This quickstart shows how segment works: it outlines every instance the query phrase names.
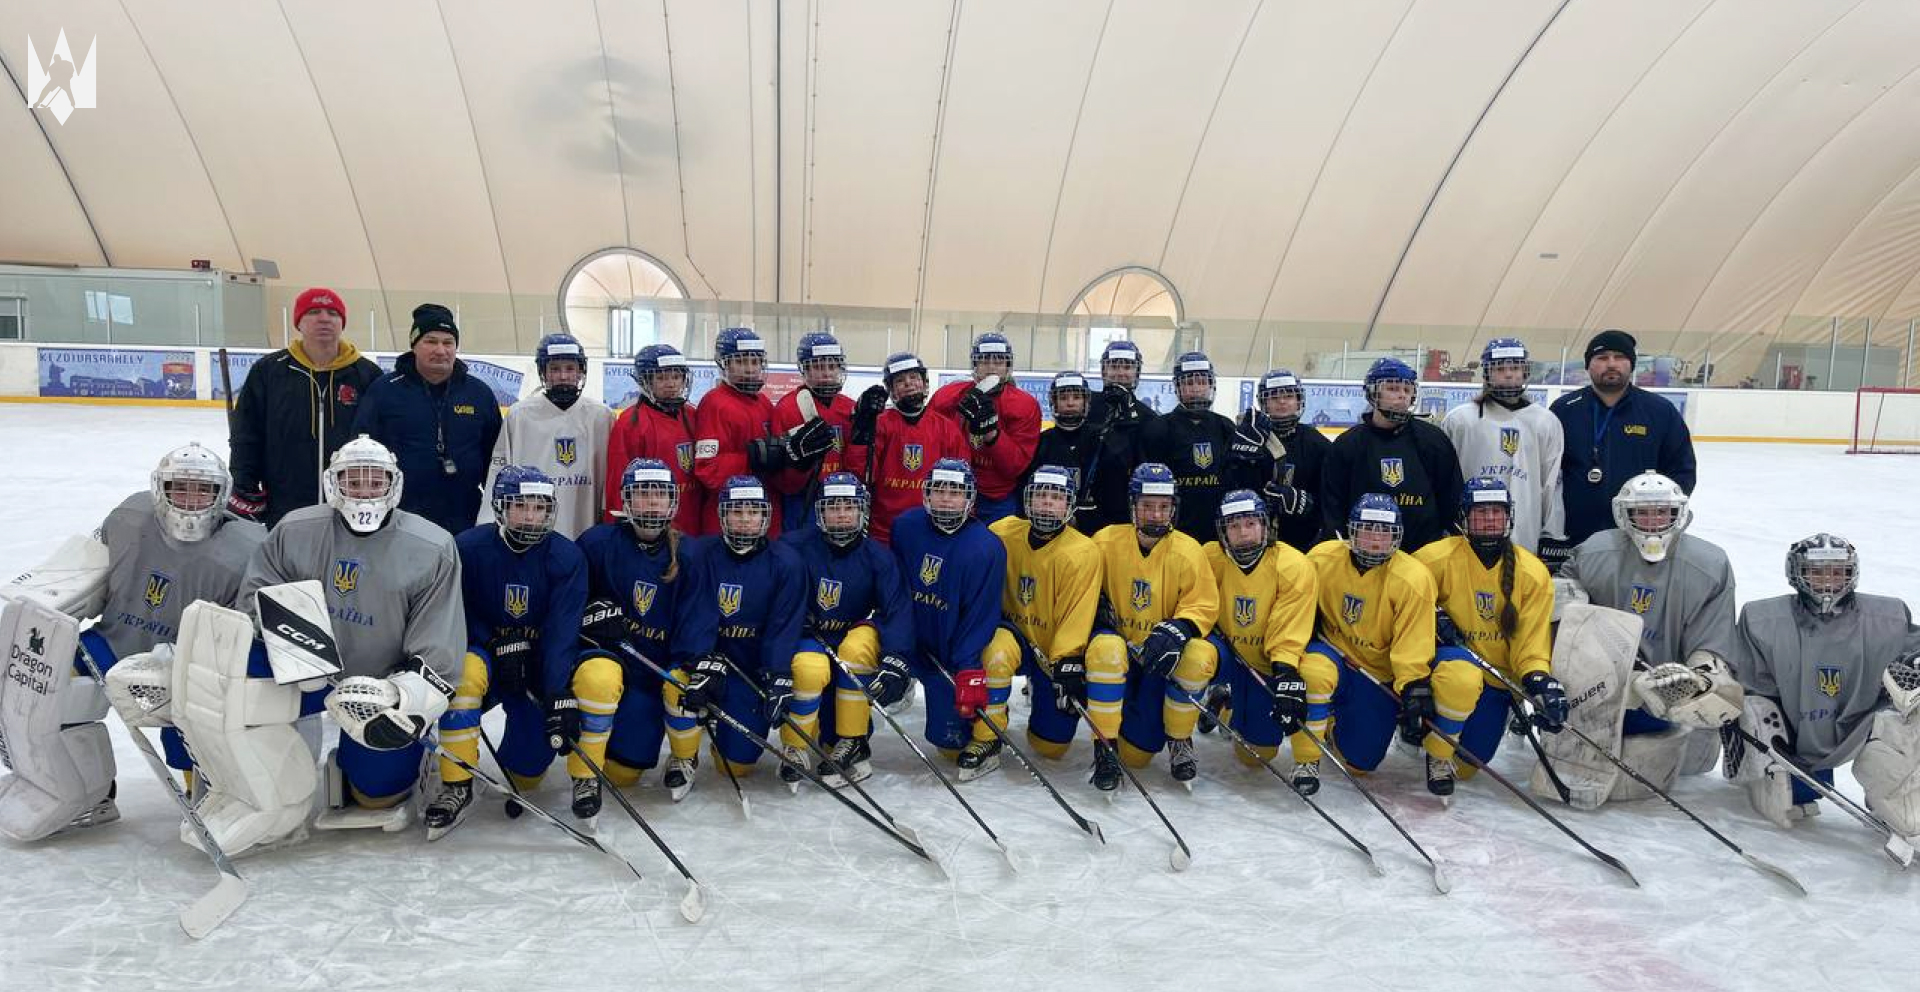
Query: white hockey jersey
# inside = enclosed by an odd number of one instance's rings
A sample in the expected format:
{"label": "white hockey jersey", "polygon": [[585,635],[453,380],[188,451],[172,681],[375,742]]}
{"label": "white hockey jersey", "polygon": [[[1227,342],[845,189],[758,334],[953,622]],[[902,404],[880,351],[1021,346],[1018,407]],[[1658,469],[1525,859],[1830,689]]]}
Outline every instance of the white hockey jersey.
{"label": "white hockey jersey", "polygon": [[[556,406],[541,392],[537,391],[514,404],[508,411],[494,450],[486,485],[489,495],[497,470],[509,464],[535,467],[555,480],[557,506],[554,532],[573,539],[600,521],[603,509],[606,453],[613,414],[601,401],[582,395],[565,411]],[[483,499],[477,523],[494,522],[490,496]]]}
{"label": "white hockey jersey", "polygon": [[1454,447],[1463,477],[1490,476],[1505,482],[1514,500],[1513,541],[1531,552],[1538,553],[1541,535],[1564,536],[1564,509],[1561,496],[1561,462],[1565,443],[1561,422],[1546,407],[1531,402],[1515,411],[1490,400],[1459,405],[1448,412],[1441,426]]}

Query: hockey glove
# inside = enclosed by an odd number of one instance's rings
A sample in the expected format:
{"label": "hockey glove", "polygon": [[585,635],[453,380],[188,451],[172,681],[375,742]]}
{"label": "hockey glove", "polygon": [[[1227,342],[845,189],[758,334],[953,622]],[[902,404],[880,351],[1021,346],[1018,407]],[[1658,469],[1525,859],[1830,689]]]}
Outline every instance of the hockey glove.
{"label": "hockey glove", "polygon": [[1445,610],[1437,610],[1435,615],[1436,629],[1436,639],[1439,644],[1457,647],[1465,647],[1466,640],[1456,624]]}
{"label": "hockey glove", "polygon": [[707,654],[696,659],[684,680],[681,692],[680,708],[683,712],[693,715],[702,715],[712,706],[720,701],[728,674],[728,668],[723,658],[716,654]]}
{"label": "hockey glove", "polygon": [[1106,422],[1110,424],[1128,422],[1133,418],[1133,394],[1126,387],[1110,382],[1103,388],[1102,397],[1106,407]]}
{"label": "hockey glove", "polygon": [[1436,719],[1438,715],[1429,678],[1422,677],[1414,680],[1401,689],[1400,736],[1405,743],[1418,747],[1428,733],[1427,721]]}
{"label": "hockey glove", "polygon": [[1150,631],[1141,648],[1141,662],[1150,674],[1165,678],[1174,668],[1187,641],[1197,635],[1197,629],[1192,622],[1184,619],[1176,618],[1158,622]]}
{"label": "hockey glove", "polygon": [[755,475],[764,475],[787,469],[792,461],[792,455],[787,446],[787,436],[776,436],[753,438],[748,444],[746,452],[749,469]]}
{"label": "hockey glove", "polygon": [[348,736],[371,749],[387,751],[403,749],[419,741],[446,711],[455,689],[416,657],[408,660],[409,666],[385,678],[353,676],[342,679],[327,696],[325,705]]}
{"label": "hockey glove", "polygon": [[912,684],[911,672],[906,659],[894,654],[883,654],[878,660],[876,673],[870,682],[873,701],[883,708],[893,706],[905,697]]}
{"label": "hockey glove", "polygon": [[1307,690],[1302,675],[1295,666],[1282,662],[1276,662],[1267,681],[1267,686],[1273,697],[1273,716],[1282,736],[1291,736],[1303,727],[1308,711]]}
{"label": "hockey glove", "polygon": [[955,705],[960,718],[969,720],[973,719],[988,706],[988,695],[985,672],[981,668],[962,669],[955,674]]}
{"label": "hockey glove", "polygon": [[1542,534],[1539,543],[1539,557],[1551,575],[1557,575],[1564,564],[1572,555],[1575,549],[1575,544],[1564,539]]}
{"label": "hockey glove", "polygon": [[1076,656],[1054,660],[1050,677],[1054,685],[1055,705],[1060,712],[1071,716],[1079,714],[1076,706],[1085,707],[1089,701],[1086,665],[1083,657]]}
{"label": "hockey glove", "polygon": [[1238,462],[1249,463],[1257,461],[1265,454],[1264,440],[1251,425],[1241,424],[1228,439],[1228,451],[1230,459]]}
{"label": "hockey glove", "polygon": [[491,663],[489,669],[489,694],[499,698],[523,694],[529,686],[529,672],[538,662],[535,644],[529,637],[497,637],[487,643],[487,648]]}
{"label": "hockey glove", "polygon": [[580,637],[590,645],[617,655],[619,644],[631,636],[633,625],[626,617],[622,608],[611,599],[601,598],[589,601],[583,613],[580,626]]}
{"label": "hockey glove", "polygon": [[1522,678],[1522,686],[1532,703],[1535,711],[1533,721],[1536,726],[1550,733],[1560,733],[1564,728],[1569,712],[1569,704],[1562,683],[1549,673],[1535,671]]}
{"label": "hockey glove", "polygon": [[786,446],[793,462],[809,462],[832,450],[835,438],[834,427],[823,418],[815,418],[789,430],[786,435]]}
{"label": "hockey glove", "polygon": [[228,511],[235,516],[248,521],[260,522],[267,508],[267,494],[264,487],[249,491],[243,492],[236,488],[228,495],[227,506]]}
{"label": "hockey glove", "polygon": [[989,435],[997,430],[999,416],[993,398],[975,387],[970,387],[960,397],[957,408],[969,434],[977,436]]}
{"label": "hockey glove", "polygon": [[1303,489],[1271,481],[1263,488],[1263,494],[1268,502],[1271,513],[1277,516],[1302,516],[1313,512],[1315,503],[1312,494]]}
{"label": "hockey glove", "polygon": [[794,682],[789,674],[768,673],[764,680],[764,712],[770,725],[779,725],[791,706],[794,695]]}
{"label": "hockey glove", "polygon": [[578,700],[569,693],[549,699],[546,703],[546,716],[545,723],[549,748],[558,753],[567,753],[578,741],[581,733]]}
{"label": "hockey glove", "polygon": [[863,391],[856,403],[851,422],[851,443],[857,445],[871,445],[875,439],[878,418],[885,409],[890,394],[884,385],[874,385]]}

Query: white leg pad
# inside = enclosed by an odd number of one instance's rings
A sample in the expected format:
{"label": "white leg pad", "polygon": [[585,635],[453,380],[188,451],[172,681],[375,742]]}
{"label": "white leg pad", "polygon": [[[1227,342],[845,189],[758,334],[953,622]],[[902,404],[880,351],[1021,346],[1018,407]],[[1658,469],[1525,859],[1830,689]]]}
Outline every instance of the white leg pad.
{"label": "white leg pad", "polygon": [[[1629,701],[1629,680],[1643,624],[1637,615],[1574,601],[1564,607],[1553,649],[1552,670],[1565,688],[1570,705],[1568,723],[1615,754],[1619,754],[1624,717]],[[1615,765],[1571,733],[1541,734],[1543,746],[1554,768],[1568,789],[1570,803],[1580,809],[1596,809],[1609,799],[1622,772]],[[1529,789],[1539,796],[1557,798],[1557,792],[1543,769],[1536,764],[1529,780]]]}
{"label": "white leg pad", "polygon": [[46,561],[0,586],[0,599],[17,598],[34,600],[56,611],[81,619],[97,616],[104,606],[109,568],[109,554],[105,545],[89,535],[73,535],[61,544]]}
{"label": "white leg pad", "polygon": [[[104,725],[86,720],[67,728],[68,697],[76,695],[73,665],[79,629],[73,618],[33,599],[15,599],[0,607],[0,650],[4,650],[4,672],[0,674],[0,755],[13,773],[0,779],[0,834],[22,841],[39,840],[66,826],[75,817],[105,799],[116,772]],[[78,714],[92,713],[97,707],[87,703],[70,708]]]}
{"label": "white leg pad", "polygon": [[202,600],[190,605],[183,615],[172,680],[172,715],[210,787],[197,810],[215,839],[231,856],[293,840],[303,831],[319,781],[310,752],[293,725],[299,710],[299,690],[247,676],[248,655],[253,641],[253,623],[247,615]]}
{"label": "white leg pad", "polygon": [[[1685,728],[1676,727],[1660,733],[1624,736],[1620,755],[1622,760],[1664,791],[1670,791],[1678,777],[1687,753],[1687,738],[1693,735]],[[1654,793],[1632,777],[1622,774],[1616,782],[1609,801],[1629,801],[1654,798]]]}

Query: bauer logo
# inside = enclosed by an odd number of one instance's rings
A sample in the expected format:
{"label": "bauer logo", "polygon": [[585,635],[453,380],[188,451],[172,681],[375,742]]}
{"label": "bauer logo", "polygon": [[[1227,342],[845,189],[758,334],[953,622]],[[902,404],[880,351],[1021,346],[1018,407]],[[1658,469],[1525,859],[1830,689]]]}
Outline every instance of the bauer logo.
{"label": "bauer logo", "polygon": [[657,597],[658,586],[652,583],[636,580],[632,587],[632,603],[636,614],[642,616],[650,614]]}
{"label": "bauer logo", "polygon": [[27,40],[28,67],[27,106],[31,109],[49,110],[62,126],[76,109],[97,109],[97,36],[90,42],[85,58],[76,63],[71,53],[63,28],[44,64],[31,36]]}
{"label": "bauer logo", "polygon": [[1233,606],[1233,615],[1235,623],[1242,628],[1252,627],[1256,619],[1256,603],[1254,597],[1248,596],[1235,596]]}
{"label": "bauer logo", "polygon": [[1404,468],[1403,461],[1400,457],[1380,458],[1380,478],[1383,484],[1389,487],[1398,487],[1404,480]]}
{"label": "bauer logo", "polygon": [[508,615],[515,619],[522,619],[527,615],[529,604],[529,586],[522,584],[506,584],[504,591],[504,607]]}
{"label": "bauer logo", "polygon": [[1510,428],[1502,427],[1500,431],[1500,448],[1503,453],[1509,456],[1515,455],[1519,451],[1520,431],[1516,428]]}
{"label": "bauer logo", "polygon": [[360,560],[343,558],[335,560],[332,571],[332,585],[338,593],[347,594],[355,591],[361,564]]}
{"label": "bauer logo", "polygon": [[171,588],[172,578],[158,571],[151,571],[146,581],[144,594],[143,598],[151,610],[157,610],[162,608],[166,601]]}
{"label": "bauer logo", "polygon": [[718,588],[717,597],[718,607],[722,616],[731,617],[738,613],[742,604],[743,588],[741,584],[727,583],[721,583]]}
{"label": "bauer logo", "polygon": [[1361,621],[1364,614],[1365,598],[1346,593],[1343,597],[1341,613],[1342,619],[1348,626],[1357,626]]}
{"label": "bauer logo", "polygon": [[1145,579],[1136,578],[1132,580],[1130,602],[1135,612],[1144,612],[1150,608],[1153,600],[1152,587],[1149,581]]}
{"label": "bauer logo", "polygon": [[1822,666],[1817,669],[1817,684],[1819,691],[1830,697],[1837,697],[1842,690],[1841,668],[1833,666]]}
{"label": "bauer logo", "polygon": [[1657,590],[1653,587],[1642,584],[1634,584],[1631,589],[1629,606],[1634,613],[1645,616],[1653,607]]}
{"label": "bauer logo", "polygon": [[927,554],[923,558],[919,572],[919,577],[922,584],[926,586],[932,586],[937,584],[944,562],[943,557]]}
{"label": "bauer logo", "polygon": [[816,603],[822,611],[832,611],[841,604],[843,584],[840,580],[830,579],[824,577],[819,580],[816,592]]}
{"label": "bauer logo", "polygon": [[576,439],[572,437],[555,437],[555,458],[559,465],[570,466],[574,465],[577,459],[577,452]]}

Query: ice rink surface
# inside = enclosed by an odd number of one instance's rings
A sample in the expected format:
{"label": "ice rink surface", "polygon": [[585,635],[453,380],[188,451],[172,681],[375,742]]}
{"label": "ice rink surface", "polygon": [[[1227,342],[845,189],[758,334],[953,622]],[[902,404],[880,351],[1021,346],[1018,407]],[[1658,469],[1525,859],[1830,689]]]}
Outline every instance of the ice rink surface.
{"label": "ice rink surface", "polygon": [[[1750,851],[1793,871],[1812,891],[1804,899],[1749,867],[1678,813],[1655,801],[1585,813],[1550,807],[1592,842],[1627,862],[1645,886],[1634,890],[1484,776],[1464,785],[1451,811],[1423,792],[1417,758],[1392,754],[1370,784],[1452,876],[1452,894],[1436,895],[1423,862],[1346,783],[1330,775],[1318,801],[1374,849],[1387,876],[1370,877],[1361,859],[1274,778],[1234,762],[1224,739],[1201,738],[1202,778],[1191,796],[1173,786],[1161,762],[1141,776],[1195,851],[1189,872],[1169,871],[1169,835],[1134,793],[1110,805],[1087,784],[1088,744],[1045,769],[1071,802],[1105,827],[1106,848],[1088,842],[1013,761],[965,793],[1016,853],[1018,875],[897,738],[880,729],[870,792],[932,847],[951,875],[944,878],[823,795],[787,792],[767,765],[749,779],[750,821],[705,761],[693,796],[673,807],[652,772],[630,796],[710,890],[706,921],[690,926],[675,914],[679,879],[609,798],[599,834],[648,873],[642,882],[531,817],[509,821],[490,795],[459,830],[429,847],[422,834],[317,834],[302,846],[240,860],[253,896],[206,941],[187,940],[175,913],[217,879],[211,864],[177,839],[178,814],[112,717],[119,768],[121,823],[33,845],[0,844],[0,989],[497,990],[633,988],[1220,990],[1253,989],[1788,989],[1916,989],[1911,942],[1920,928],[1920,870],[1898,872],[1860,825],[1834,809],[1785,833],[1765,824],[1718,774],[1682,780],[1675,795]],[[1742,602],[1787,592],[1781,561],[1792,539],[1831,529],[1862,547],[1863,591],[1920,599],[1920,536],[1911,519],[1920,459],[1845,455],[1840,448],[1801,445],[1703,444],[1694,530],[1731,553]],[[18,572],[138,489],[162,452],[193,438],[225,451],[221,411],[0,404],[0,571]],[[1521,781],[1533,757],[1510,737],[1495,766]],[[556,769],[536,798],[564,811],[567,780]],[[919,705],[902,722],[919,729]]]}

